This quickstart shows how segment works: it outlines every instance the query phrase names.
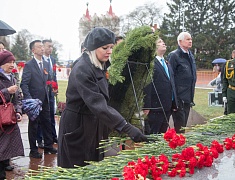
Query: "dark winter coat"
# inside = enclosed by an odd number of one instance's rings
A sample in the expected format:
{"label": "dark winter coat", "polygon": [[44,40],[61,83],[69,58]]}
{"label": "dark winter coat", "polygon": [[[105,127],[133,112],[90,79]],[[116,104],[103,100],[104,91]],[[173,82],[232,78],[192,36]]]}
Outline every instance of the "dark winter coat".
{"label": "dark winter coat", "polygon": [[[4,133],[0,128],[0,161],[1,161],[12,158],[18,156],[24,156],[24,151],[20,131],[18,124],[14,124],[16,125],[4,126],[3,125],[4,131]],[[7,89],[9,87],[15,84],[16,82],[14,75],[12,75],[13,79],[11,82],[4,74],[0,73],[0,89],[4,96],[7,102],[11,101],[14,105],[16,112],[18,112],[22,114],[22,105],[19,93],[19,91],[17,91],[14,95],[10,95]],[[1,97],[0,99],[0,104],[3,104]],[[14,129],[12,132],[10,130]],[[7,132],[11,132],[10,134]]]}
{"label": "dark winter coat", "polygon": [[179,101],[183,101],[185,103],[192,103],[194,98],[195,85],[196,81],[196,64],[194,56],[193,56],[191,51],[190,50],[188,55],[188,53],[184,53],[180,47],[177,47],[179,48],[172,52],[168,55],[168,60],[173,70],[174,74],[176,89],[177,96]]}
{"label": "dark winter coat", "polygon": [[58,154],[58,166],[71,168],[75,165],[83,166],[87,164],[83,161],[99,161],[103,159],[103,154],[99,153],[103,150],[97,150],[100,140],[107,138],[107,128],[114,129],[121,131],[126,123],[125,119],[113,108],[107,105],[107,102],[109,98],[108,87],[108,83],[105,75],[105,71],[95,67],[91,62],[87,54],[83,53],[79,60],[73,68],[69,77],[68,85],[66,93],[66,107],[61,116],[59,129]]}
{"label": "dark winter coat", "polygon": [[[152,77],[154,85],[151,82],[148,86],[147,85],[145,89],[144,108],[146,109],[150,108],[153,111],[162,111],[161,107],[163,107],[164,111],[169,111],[173,108],[177,108],[177,99],[174,80],[174,75],[171,66],[167,63],[170,79],[168,77],[162,65],[157,58],[155,58],[154,63],[153,77]],[[172,95],[174,98],[173,104],[172,101]]]}

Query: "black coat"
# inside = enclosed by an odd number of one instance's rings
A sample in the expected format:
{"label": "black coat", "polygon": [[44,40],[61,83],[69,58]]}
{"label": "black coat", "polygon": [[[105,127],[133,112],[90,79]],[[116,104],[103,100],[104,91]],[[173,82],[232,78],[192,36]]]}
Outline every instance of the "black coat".
{"label": "black coat", "polygon": [[[152,109],[152,111],[162,111],[161,107],[163,107],[165,111],[169,111],[173,108],[177,108],[177,99],[175,87],[174,78],[173,72],[171,66],[167,62],[168,72],[169,70],[170,80],[168,77],[162,65],[158,60],[159,59],[155,58],[154,63],[153,77],[152,77],[154,85],[151,83],[145,87],[144,107],[145,109],[152,108],[159,108],[161,109]],[[174,96],[174,100],[172,104],[172,95]],[[159,98],[161,102],[161,104],[160,105]]]}
{"label": "black coat", "polygon": [[[12,158],[18,156],[23,156],[24,152],[23,145],[18,124],[14,124],[16,125],[4,126],[3,127],[5,132],[2,132],[1,128],[0,130],[0,161],[1,161]],[[17,80],[15,78],[13,74],[13,81],[10,81],[4,74],[0,73],[0,89],[4,96],[6,100],[6,102],[12,102],[16,111],[17,112],[22,114],[22,105],[19,93],[19,91],[17,91],[14,95],[10,95],[7,89],[9,87],[15,84]],[[3,103],[1,97],[0,100],[0,104],[2,104]],[[9,132],[12,131],[9,135],[7,132]]]}
{"label": "black coat", "polygon": [[184,103],[189,103],[193,102],[194,96],[195,87],[196,79],[196,64],[195,59],[190,50],[189,52],[189,56],[188,53],[184,53],[180,47],[177,47],[179,48],[172,52],[168,55],[168,60],[171,65],[172,69],[173,69],[177,96],[179,101],[184,101]]}
{"label": "black coat", "polygon": [[66,93],[66,107],[62,114],[59,127],[58,150],[58,166],[70,168],[76,165],[83,166],[87,164],[83,161],[99,161],[103,159],[103,154],[100,154],[101,150],[97,150],[97,148],[101,139],[107,138],[107,127],[111,129],[115,129],[119,131],[123,128],[126,123],[125,119],[113,108],[107,105],[107,102],[109,98],[108,89],[108,83],[105,75],[105,71],[95,67],[90,61],[89,56],[85,53],[83,53],[79,60],[73,68],[69,77],[68,85]]}

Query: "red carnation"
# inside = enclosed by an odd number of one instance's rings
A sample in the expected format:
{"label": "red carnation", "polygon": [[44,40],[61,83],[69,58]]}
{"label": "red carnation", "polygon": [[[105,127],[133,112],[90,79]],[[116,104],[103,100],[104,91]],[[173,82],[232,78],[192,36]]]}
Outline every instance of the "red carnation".
{"label": "red carnation", "polygon": [[196,146],[198,147],[201,152],[204,148],[204,146],[200,143],[199,142]]}
{"label": "red carnation", "polygon": [[194,174],[194,168],[190,168],[189,171],[190,174]]}
{"label": "red carnation", "polygon": [[48,85],[51,85],[51,81],[46,81],[47,86]]}
{"label": "red carnation", "polygon": [[164,139],[168,142],[171,140],[176,133],[175,129],[173,128],[169,128],[165,134],[164,135]]}
{"label": "red carnation", "polygon": [[181,146],[183,146],[185,143],[186,142],[186,138],[181,134],[180,133],[179,138],[178,145]]}
{"label": "red carnation", "polygon": [[197,159],[195,157],[191,157],[189,160],[189,162],[188,166],[191,170],[192,167],[194,169],[196,167],[197,163]]}
{"label": "red carnation", "polygon": [[52,87],[52,89],[57,90],[58,90],[58,86],[57,82],[53,81],[47,81],[46,83],[47,85]]}
{"label": "red carnation", "polygon": [[198,161],[197,166],[200,170],[204,165],[205,157],[204,155],[200,155]]}
{"label": "red carnation", "polygon": [[54,63],[53,68],[54,73],[55,72],[57,67],[56,66]]}
{"label": "red carnation", "polygon": [[215,157],[215,159],[218,158],[219,154],[216,148],[211,148],[210,151],[214,159]]}
{"label": "red carnation", "polygon": [[180,170],[180,174],[179,175],[180,177],[184,177],[186,173],[186,168],[184,167],[183,166]]}
{"label": "red carnation", "polygon": [[226,150],[230,150],[232,148],[233,144],[232,139],[228,138],[227,137],[224,141],[224,143]]}
{"label": "red carnation", "polygon": [[183,159],[188,160],[192,157],[196,156],[195,155],[194,148],[190,147],[188,147],[182,150],[182,155]]}
{"label": "red carnation", "polygon": [[218,153],[222,153],[224,151],[223,146],[224,145],[221,145],[218,141],[214,140],[213,142],[212,140],[211,147],[215,147],[217,149]]}
{"label": "red carnation", "polygon": [[17,69],[13,68],[15,69],[12,69],[12,73],[17,73]]}
{"label": "red carnation", "polygon": [[20,62],[16,65],[19,67],[20,67],[24,68],[25,64],[24,62]]}
{"label": "red carnation", "polygon": [[205,159],[204,166],[207,167],[211,167],[213,162],[213,157],[211,156],[207,156]]}
{"label": "red carnation", "polygon": [[168,176],[173,177],[175,177],[177,175],[177,171],[174,167],[171,171],[168,171]]}
{"label": "red carnation", "polygon": [[58,90],[58,86],[57,82],[53,81],[51,83],[52,87],[54,90]]}

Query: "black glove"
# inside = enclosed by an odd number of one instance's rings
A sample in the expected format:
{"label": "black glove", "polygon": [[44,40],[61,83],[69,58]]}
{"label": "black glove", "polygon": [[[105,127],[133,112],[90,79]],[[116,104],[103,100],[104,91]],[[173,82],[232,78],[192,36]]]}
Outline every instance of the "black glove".
{"label": "black glove", "polygon": [[144,135],[142,133],[139,129],[132,125],[128,123],[123,127],[122,132],[123,132],[127,134],[128,134],[129,137],[135,142],[140,142],[147,141],[147,137]]}

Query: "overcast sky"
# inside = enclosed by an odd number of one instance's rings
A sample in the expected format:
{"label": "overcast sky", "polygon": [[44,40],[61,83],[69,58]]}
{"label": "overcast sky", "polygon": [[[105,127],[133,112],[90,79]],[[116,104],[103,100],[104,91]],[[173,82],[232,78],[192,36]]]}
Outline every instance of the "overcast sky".
{"label": "overcast sky", "polygon": [[[87,1],[89,4],[89,9],[90,15],[94,15],[95,12],[98,15],[105,14],[109,9],[110,4],[110,0],[42,0],[0,0],[1,7],[0,14],[0,19],[4,21],[14,28],[17,32],[23,29],[27,29],[31,34],[38,35],[46,38],[50,38],[59,42],[63,47],[63,51],[59,53],[60,60],[75,59],[79,58],[80,52],[79,42],[78,35],[78,24],[79,20],[86,11],[87,6],[86,5]],[[145,4],[143,3],[149,2],[149,0],[112,0],[112,4],[113,12],[118,16],[127,14],[138,6]],[[166,0],[155,0],[163,9],[167,9],[166,6]],[[154,0],[150,1],[154,2]]]}

